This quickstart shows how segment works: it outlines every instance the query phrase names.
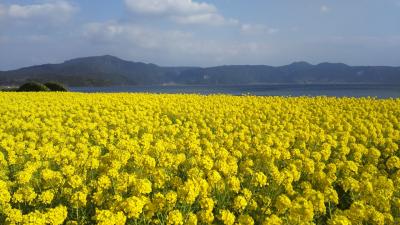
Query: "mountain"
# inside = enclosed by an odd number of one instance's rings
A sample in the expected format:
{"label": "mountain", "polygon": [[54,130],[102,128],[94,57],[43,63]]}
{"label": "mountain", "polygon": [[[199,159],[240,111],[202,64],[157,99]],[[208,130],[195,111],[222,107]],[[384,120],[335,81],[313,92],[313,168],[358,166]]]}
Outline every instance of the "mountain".
{"label": "mountain", "polygon": [[55,81],[64,83],[70,86],[97,86],[120,85],[136,85],[160,83],[166,82],[165,78],[169,70],[175,71],[171,69],[162,68],[157,65],[126,61],[109,55],[92,57],[72,59],[60,64],[48,64],[23,68],[16,70],[4,72],[0,73],[0,84],[19,84],[31,80],[44,82],[45,81]]}
{"label": "mountain", "polygon": [[359,83],[400,84],[400,67],[378,66],[350,66],[340,63],[324,63],[313,65],[306,62],[295,62],[288,65],[275,67],[264,65],[228,65],[204,68],[196,67],[162,67],[154,64],[126,61],[110,55],[71,59],[59,64],[47,64],[34,66],[8,71],[0,71],[0,85],[18,85],[28,81],[36,81],[40,82],[55,81],[71,86],[107,86],[140,85],[184,84],[197,85],[223,85],[272,83],[299,84]]}

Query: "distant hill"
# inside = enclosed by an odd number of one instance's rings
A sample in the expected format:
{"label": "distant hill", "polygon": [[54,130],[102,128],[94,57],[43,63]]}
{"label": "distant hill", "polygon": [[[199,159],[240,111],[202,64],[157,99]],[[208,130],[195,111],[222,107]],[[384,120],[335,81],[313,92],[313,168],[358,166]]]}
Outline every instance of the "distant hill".
{"label": "distant hill", "polygon": [[378,66],[350,66],[339,63],[323,63],[316,65],[312,65],[306,62],[296,62],[289,65],[275,67],[264,65],[229,65],[205,68],[195,67],[162,67],[154,64],[126,61],[110,55],[72,59],[59,64],[47,64],[28,67],[15,70],[0,72],[0,85],[18,85],[28,81],[36,81],[40,82],[55,81],[71,86],[111,86],[134,85],[187,84],[196,85],[218,85],[251,84],[273,84],[277,83],[288,84],[320,84],[343,83],[359,83],[400,84],[400,67]]}

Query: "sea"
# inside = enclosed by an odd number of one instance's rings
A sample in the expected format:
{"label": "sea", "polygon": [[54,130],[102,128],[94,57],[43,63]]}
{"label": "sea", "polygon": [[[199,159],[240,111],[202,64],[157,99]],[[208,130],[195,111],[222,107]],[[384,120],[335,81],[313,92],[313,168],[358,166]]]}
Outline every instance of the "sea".
{"label": "sea", "polygon": [[241,96],[239,95],[269,96],[323,96],[346,97],[364,97],[387,98],[400,98],[400,84],[331,84],[280,84],[266,85],[215,85],[211,86],[205,85],[176,85],[135,86],[89,87],[73,87],[69,89],[74,92],[95,93],[118,93],[122,92],[129,93],[146,93],[183,94],[198,94],[205,95],[224,94]]}

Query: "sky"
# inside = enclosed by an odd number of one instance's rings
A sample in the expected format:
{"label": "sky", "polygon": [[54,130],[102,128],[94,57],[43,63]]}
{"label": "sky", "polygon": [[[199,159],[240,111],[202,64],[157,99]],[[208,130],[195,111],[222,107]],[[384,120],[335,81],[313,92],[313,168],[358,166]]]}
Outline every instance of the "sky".
{"label": "sky", "polygon": [[277,66],[289,64],[296,61],[306,61],[313,64],[324,62],[339,62],[351,65],[379,65],[400,66],[400,0],[213,0],[31,0],[0,0],[0,70],[9,70],[27,66],[48,63],[59,63],[72,58],[102,55],[112,55],[131,61],[153,63],[164,66],[209,66],[235,64],[261,64]]}

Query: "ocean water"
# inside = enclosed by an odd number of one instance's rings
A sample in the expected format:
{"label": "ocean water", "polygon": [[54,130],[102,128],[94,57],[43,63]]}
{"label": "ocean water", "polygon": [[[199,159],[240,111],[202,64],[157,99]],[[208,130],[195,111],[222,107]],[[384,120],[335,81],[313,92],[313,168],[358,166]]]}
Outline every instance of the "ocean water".
{"label": "ocean water", "polygon": [[140,93],[190,93],[207,95],[214,94],[246,95],[267,96],[325,96],[348,97],[366,97],[389,98],[400,98],[400,85],[379,84],[340,84],[318,85],[314,84],[312,85],[223,85],[217,86],[195,85],[165,86],[127,86],[105,87],[71,87],[71,91],[77,92],[96,93],[94,92],[111,93],[125,92]]}

